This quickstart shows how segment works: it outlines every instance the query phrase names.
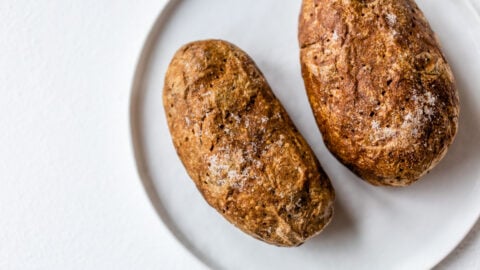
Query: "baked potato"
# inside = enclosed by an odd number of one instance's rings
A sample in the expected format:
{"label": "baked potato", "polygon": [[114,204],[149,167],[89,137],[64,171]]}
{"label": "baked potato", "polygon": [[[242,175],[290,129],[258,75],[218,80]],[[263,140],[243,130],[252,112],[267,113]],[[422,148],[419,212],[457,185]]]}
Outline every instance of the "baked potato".
{"label": "baked potato", "polygon": [[416,181],[432,169],[445,155],[457,132],[459,112],[459,100],[452,71],[442,52],[437,38],[423,14],[413,0],[303,0],[299,22],[300,58],[303,78],[311,107],[326,145],[336,158],[359,176],[373,185],[406,186]]}
{"label": "baked potato", "polygon": [[273,93],[263,75],[249,56],[234,45],[220,40],[206,40],[186,44],[176,52],[166,74],[163,95],[163,102],[169,128],[176,151],[187,172],[207,202],[229,221],[247,234],[271,244],[282,246],[297,246],[318,233],[329,223],[333,214],[334,190],[328,178],[308,144],[297,130],[279,101]]}

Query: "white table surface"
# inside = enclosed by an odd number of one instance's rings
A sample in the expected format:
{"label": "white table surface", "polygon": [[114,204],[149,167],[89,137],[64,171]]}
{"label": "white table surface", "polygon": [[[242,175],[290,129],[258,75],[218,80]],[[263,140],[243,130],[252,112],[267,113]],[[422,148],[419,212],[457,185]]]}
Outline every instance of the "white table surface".
{"label": "white table surface", "polygon": [[[199,265],[165,228],[148,200],[135,168],[130,140],[128,111],[131,82],[139,53],[150,27],[166,0],[148,0],[140,1],[126,0],[104,1],[2,0],[0,7],[0,269],[200,269]],[[480,269],[480,222],[455,251],[439,265],[437,269]]]}

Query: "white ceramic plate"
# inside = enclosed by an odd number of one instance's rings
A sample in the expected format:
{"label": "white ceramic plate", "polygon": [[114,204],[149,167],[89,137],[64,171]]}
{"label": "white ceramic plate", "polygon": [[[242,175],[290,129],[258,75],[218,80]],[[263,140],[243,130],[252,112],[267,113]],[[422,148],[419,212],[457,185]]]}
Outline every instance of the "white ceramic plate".
{"label": "white ceramic plate", "polygon": [[[140,174],[147,191],[161,218],[174,234],[189,250],[209,267],[219,269],[420,269],[433,267],[457,245],[476,221],[480,212],[480,44],[480,20],[474,8],[478,3],[458,0],[421,0],[419,4],[443,43],[444,51],[452,66],[458,82],[461,100],[461,113],[459,134],[444,161],[420,182],[410,187],[401,189],[373,187],[360,180],[333,158],[324,145],[309,108],[300,71],[297,40],[297,23],[300,1],[258,0],[184,0],[169,3],[158,19],[147,40],[138,65],[133,87],[131,114],[133,142]],[[184,170],[174,150],[167,127],[161,97],[165,71],[175,51],[183,44],[196,39],[221,38],[235,43],[253,57],[296,124],[311,145],[335,186],[337,197],[334,219],[323,233],[298,248],[280,248],[268,245],[244,234],[226,221],[205,202]]]}

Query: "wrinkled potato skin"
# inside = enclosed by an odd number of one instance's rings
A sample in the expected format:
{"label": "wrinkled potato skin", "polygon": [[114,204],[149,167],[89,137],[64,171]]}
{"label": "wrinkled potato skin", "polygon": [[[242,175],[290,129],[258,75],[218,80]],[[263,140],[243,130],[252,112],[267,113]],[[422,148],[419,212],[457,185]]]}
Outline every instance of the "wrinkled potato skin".
{"label": "wrinkled potato skin", "polygon": [[362,178],[374,185],[405,186],[414,182],[431,170],[445,155],[457,132],[459,111],[459,99],[451,69],[441,51],[439,43],[423,14],[413,0],[303,0],[299,22],[299,37],[302,73],[311,106],[326,145],[336,158]]}
{"label": "wrinkled potato skin", "polygon": [[334,191],[327,176],[307,143],[296,129],[280,102],[276,98],[262,74],[248,55],[230,43],[218,40],[207,40],[190,43],[179,49],[171,62],[166,75],[163,98],[168,124],[177,153],[191,178],[207,202],[229,221],[247,234],[271,244],[282,246],[297,246],[318,233],[329,223],[333,214]]}

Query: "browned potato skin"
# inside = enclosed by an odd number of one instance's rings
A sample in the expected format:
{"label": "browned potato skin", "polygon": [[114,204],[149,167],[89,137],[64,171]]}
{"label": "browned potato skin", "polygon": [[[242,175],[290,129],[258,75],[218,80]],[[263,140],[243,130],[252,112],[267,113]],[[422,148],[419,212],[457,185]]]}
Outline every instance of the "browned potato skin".
{"label": "browned potato skin", "polygon": [[407,186],[431,170],[445,155],[457,132],[459,111],[458,95],[450,67],[440,49],[439,43],[423,14],[413,0],[303,0],[299,22],[299,41],[301,49],[301,59],[302,73],[311,106],[326,145],[338,159],[360,177],[374,185]]}
{"label": "browned potato skin", "polygon": [[249,235],[274,245],[283,246],[296,246],[320,232],[329,222],[333,214],[334,191],[327,176],[309,146],[293,124],[282,105],[276,98],[262,74],[248,55],[230,43],[218,40],[208,40],[190,43],[179,49],[171,62],[166,75],[163,96],[163,100],[169,127],[176,150],[188,173],[207,202],[233,224]]}

